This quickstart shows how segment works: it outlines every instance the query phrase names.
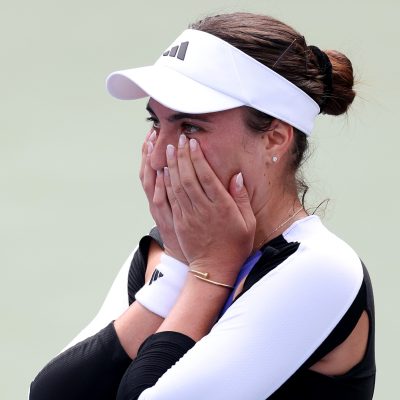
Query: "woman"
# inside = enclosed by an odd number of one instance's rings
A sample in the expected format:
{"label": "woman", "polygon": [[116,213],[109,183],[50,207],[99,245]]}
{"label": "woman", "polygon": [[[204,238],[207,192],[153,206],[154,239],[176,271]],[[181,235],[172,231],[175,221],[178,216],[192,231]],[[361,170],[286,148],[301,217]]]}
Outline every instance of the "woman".
{"label": "woman", "polygon": [[128,99],[150,96],[147,108],[153,125],[145,139],[140,176],[157,228],[141,240],[138,248],[122,268],[98,317],[71,345],[41,371],[31,386],[31,399],[276,399],[371,399],[375,381],[373,297],[367,271],[353,250],[324,227],[318,217],[308,214],[299,198],[307,186],[296,176],[304,157],[315,117],[320,113],[338,115],[346,112],[354,98],[352,65],[344,55],[334,51],[325,52],[306,44],[305,39],[290,27],[269,17],[243,13],[207,17],[185,31],[160,57],[154,66],[115,72],[107,80],[108,91],[117,98]]}

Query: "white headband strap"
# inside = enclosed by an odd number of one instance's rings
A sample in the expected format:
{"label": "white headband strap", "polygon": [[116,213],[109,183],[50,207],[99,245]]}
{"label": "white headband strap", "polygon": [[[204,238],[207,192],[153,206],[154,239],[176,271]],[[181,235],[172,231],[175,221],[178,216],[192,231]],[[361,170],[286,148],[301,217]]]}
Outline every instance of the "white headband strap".
{"label": "white headband strap", "polygon": [[184,31],[160,57],[153,66],[114,72],[107,79],[107,88],[113,96],[123,99],[133,99],[149,95],[166,106],[178,111],[193,113],[201,113],[219,111],[245,105],[256,109],[288,123],[308,135],[312,132],[315,118],[320,112],[318,104],[302,90],[280,75],[230,44],[215,36],[198,30],[189,29]]}

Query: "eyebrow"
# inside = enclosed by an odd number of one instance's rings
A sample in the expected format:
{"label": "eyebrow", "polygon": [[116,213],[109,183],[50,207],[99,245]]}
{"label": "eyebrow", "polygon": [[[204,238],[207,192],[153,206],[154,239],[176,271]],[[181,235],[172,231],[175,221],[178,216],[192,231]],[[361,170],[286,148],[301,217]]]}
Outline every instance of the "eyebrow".
{"label": "eyebrow", "polygon": [[[170,122],[175,122],[184,119],[194,119],[209,123],[211,120],[204,115],[206,114],[200,114],[180,113],[181,112],[174,114],[171,115],[166,119]],[[146,105],[146,110],[152,115],[156,116],[156,113],[154,112],[149,104]]]}

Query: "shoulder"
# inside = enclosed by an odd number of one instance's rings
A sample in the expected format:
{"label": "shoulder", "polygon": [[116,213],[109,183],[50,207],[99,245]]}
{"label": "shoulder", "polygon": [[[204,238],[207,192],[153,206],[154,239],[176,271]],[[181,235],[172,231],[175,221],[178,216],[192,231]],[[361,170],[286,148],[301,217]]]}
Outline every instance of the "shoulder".
{"label": "shoulder", "polygon": [[352,287],[358,290],[363,280],[363,269],[361,261],[358,255],[348,244],[326,228],[317,216],[310,216],[293,224],[283,235],[288,242],[299,242],[299,248],[293,256],[292,262],[299,266],[303,273],[311,273],[310,277],[314,277],[334,284],[336,283],[342,285],[348,283],[349,289]]}
{"label": "shoulder", "polygon": [[[239,309],[242,304],[247,315],[254,313],[255,318],[271,311],[267,305],[274,304],[274,310],[280,310],[278,314],[285,320],[284,314],[291,317],[298,313],[304,318],[308,315],[310,324],[315,324],[315,318],[325,322],[330,328],[334,327],[351,305],[360,290],[364,277],[363,267],[359,258],[352,248],[327,229],[323,225],[318,217],[308,217],[293,224],[282,236],[286,245],[296,244],[291,252],[278,259],[277,264],[268,269],[268,264],[274,261],[263,258],[262,263],[266,263],[265,273],[260,273],[253,284],[233,303],[231,311]],[[259,271],[263,269],[263,265],[259,266]]]}

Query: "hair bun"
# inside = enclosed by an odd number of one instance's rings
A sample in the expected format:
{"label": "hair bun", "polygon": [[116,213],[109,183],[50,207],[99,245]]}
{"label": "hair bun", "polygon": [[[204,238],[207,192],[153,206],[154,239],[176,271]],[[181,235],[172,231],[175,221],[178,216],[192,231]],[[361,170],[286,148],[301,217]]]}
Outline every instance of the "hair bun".
{"label": "hair bun", "polygon": [[325,99],[321,108],[321,113],[332,115],[339,115],[345,113],[355,98],[356,93],[353,89],[354,83],[354,78],[352,64],[350,60],[343,54],[334,50],[326,50],[325,53],[329,58],[332,65],[332,85],[330,93]]}

